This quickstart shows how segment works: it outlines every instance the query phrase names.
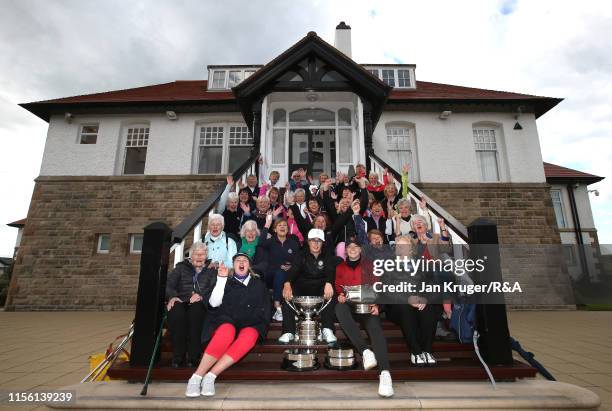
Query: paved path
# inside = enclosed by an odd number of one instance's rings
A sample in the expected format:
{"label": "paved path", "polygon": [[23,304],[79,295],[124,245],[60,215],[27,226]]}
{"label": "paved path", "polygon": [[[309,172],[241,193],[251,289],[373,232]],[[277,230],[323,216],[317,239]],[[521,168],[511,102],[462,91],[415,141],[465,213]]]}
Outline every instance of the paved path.
{"label": "paved path", "polygon": [[[0,312],[0,390],[31,390],[42,391],[47,388],[55,388],[78,383],[88,373],[88,358],[90,354],[102,352],[115,337],[126,332],[133,317],[133,313],[127,312]],[[585,387],[599,395],[602,401],[602,410],[612,410],[612,312],[510,312],[509,317],[511,335],[522,343],[524,348],[535,353],[538,360],[543,363],[558,380]]]}

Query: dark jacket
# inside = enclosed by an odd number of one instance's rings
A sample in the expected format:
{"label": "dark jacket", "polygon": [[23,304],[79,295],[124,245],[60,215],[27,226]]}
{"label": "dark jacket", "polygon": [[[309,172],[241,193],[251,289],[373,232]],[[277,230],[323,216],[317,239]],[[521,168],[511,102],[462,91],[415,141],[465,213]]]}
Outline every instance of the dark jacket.
{"label": "dark jacket", "polygon": [[335,280],[335,271],[340,259],[322,247],[321,252],[318,257],[313,256],[308,249],[302,250],[296,257],[292,266],[287,273],[287,282],[293,284],[299,282],[310,284],[320,284],[329,283],[333,285]]}
{"label": "dark jacket", "polygon": [[367,225],[367,227],[366,232],[371,231],[369,230],[375,229],[379,230],[383,235],[384,243],[388,243],[388,240],[386,234],[385,236],[386,227],[386,223],[387,219],[385,217],[381,216],[378,221],[378,225],[377,226],[375,219],[371,216],[369,216],[364,219]]}
{"label": "dark jacket", "polygon": [[231,234],[236,237],[239,237],[240,228],[244,221],[248,219],[243,216],[243,211],[240,207],[235,211],[231,211],[226,208],[222,213],[222,215],[224,218],[224,231],[229,234]]}
{"label": "dark jacket", "polygon": [[[226,282],[222,303],[217,307],[212,307],[208,304],[214,285],[209,290],[204,299],[208,306],[208,313],[205,320],[202,333],[202,343],[206,343],[211,339],[214,332],[221,324],[226,323],[234,324],[237,334],[242,328],[253,327],[258,331],[260,341],[265,338],[272,315],[271,309],[272,301],[268,290],[264,282],[257,276],[252,276],[246,286],[231,275]],[[213,283],[216,283],[216,275]]]}
{"label": "dark jacket", "polygon": [[205,265],[200,273],[196,276],[195,270],[190,261],[184,260],[176,265],[173,271],[168,274],[166,284],[166,302],[172,298],[177,297],[183,301],[188,301],[194,292],[204,296],[212,287],[216,278],[216,269],[208,268],[209,260]]}
{"label": "dark jacket", "polygon": [[282,264],[289,263],[294,264],[296,255],[299,253],[301,246],[298,238],[294,235],[288,234],[286,239],[282,244],[274,234],[269,238],[265,238],[264,236],[260,236],[260,240],[259,245],[265,248],[268,253],[268,264],[267,268],[268,272],[273,272],[279,269]]}

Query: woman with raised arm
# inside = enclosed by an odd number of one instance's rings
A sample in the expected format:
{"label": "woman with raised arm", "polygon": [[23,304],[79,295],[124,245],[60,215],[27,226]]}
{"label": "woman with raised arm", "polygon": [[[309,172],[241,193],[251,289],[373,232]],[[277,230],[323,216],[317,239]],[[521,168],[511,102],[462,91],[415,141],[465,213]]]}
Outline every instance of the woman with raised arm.
{"label": "woman with raised arm", "polygon": [[239,253],[234,256],[231,270],[224,265],[220,265],[213,286],[204,298],[209,307],[202,333],[202,340],[206,345],[203,356],[195,372],[188,381],[186,392],[187,397],[211,396],[215,394],[215,380],[221,373],[244,357],[255,345],[257,341],[265,338],[270,320],[270,296],[267,288],[259,276],[250,270],[250,258],[245,254]]}

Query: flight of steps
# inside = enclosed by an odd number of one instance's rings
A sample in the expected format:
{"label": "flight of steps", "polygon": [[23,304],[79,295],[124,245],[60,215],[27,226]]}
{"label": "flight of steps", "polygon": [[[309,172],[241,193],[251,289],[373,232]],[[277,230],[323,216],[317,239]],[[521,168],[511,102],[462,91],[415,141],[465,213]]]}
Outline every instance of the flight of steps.
{"label": "flight of steps", "polygon": [[[472,345],[449,341],[436,340],[433,347],[434,355],[438,361],[434,367],[415,367],[410,364],[410,353],[398,327],[385,320],[383,326],[387,340],[393,380],[487,380],[486,373],[476,356]],[[244,380],[315,381],[320,382],[326,380],[342,381],[359,380],[378,380],[378,370],[363,371],[359,362],[357,369],[344,371],[328,370],[323,366],[326,353],[326,345],[317,346],[321,367],[314,371],[294,372],[281,369],[283,351],[288,348],[303,348],[296,345],[284,345],[276,343],[281,331],[280,323],[272,322],[266,339],[262,344],[258,344],[244,359],[227,370],[218,378],[222,380]],[[172,349],[169,336],[164,335],[161,347],[162,352],[160,360],[153,370],[153,379],[157,381],[186,381],[192,374],[194,370],[190,368],[181,368],[175,369],[170,367]],[[496,380],[511,380],[534,377],[536,373],[536,369],[516,360],[512,366],[492,366],[491,370]],[[135,381],[144,381],[147,367],[132,367],[126,362],[117,362],[109,369],[108,374],[111,378]],[[336,335],[340,343],[347,339],[337,325]]]}

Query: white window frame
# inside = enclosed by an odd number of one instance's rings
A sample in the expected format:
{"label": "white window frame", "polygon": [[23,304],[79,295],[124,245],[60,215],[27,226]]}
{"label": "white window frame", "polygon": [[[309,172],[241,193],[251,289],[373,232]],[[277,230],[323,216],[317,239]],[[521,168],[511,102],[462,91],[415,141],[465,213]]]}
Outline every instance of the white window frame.
{"label": "white window frame", "polygon": [[[122,141],[123,145],[122,148],[123,152],[122,161],[120,165],[120,171],[121,175],[144,175],[146,171],[146,159],[145,162],[145,168],[142,174],[125,174],[125,164],[127,157],[127,153],[129,148],[147,148],[147,155],[148,153],[148,143],[150,139],[151,135],[151,131],[150,124],[146,123],[132,123],[124,126],[123,129],[123,136]],[[130,130],[138,128],[145,128],[148,130],[146,134],[146,144],[142,145],[128,145],[128,141]]]}
{"label": "white window frame", "polygon": [[[495,183],[503,181],[500,148],[502,140],[500,133],[500,127],[493,125],[479,124],[481,125],[473,125],[472,130],[472,141],[474,145],[474,151],[476,154],[476,163],[478,167],[478,173],[481,182],[488,183]],[[478,153],[481,152],[494,152],[495,156],[497,171],[497,180],[484,180],[482,174],[482,167]],[[493,132],[494,141],[485,141],[481,142],[477,141],[478,136],[474,135],[479,131],[488,132]],[[491,145],[495,145],[494,150]],[[485,146],[489,143],[489,147]]]}
{"label": "white window frame", "polygon": [[[414,70],[414,66],[402,66],[398,67],[394,66],[379,66],[377,67],[365,66],[363,67],[382,81],[385,82],[382,75],[382,70],[393,71],[393,76],[394,84],[393,88],[400,89],[416,89],[416,83]],[[408,71],[408,85],[402,86],[399,85],[399,71]]]}
{"label": "white window frame", "polygon": [[[107,233],[101,233],[97,235],[97,243],[96,250],[97,254],[107,254],[110,252],[111,242],[111,235]],[[101,248],[102,244],[102,238],[105,236],[109,237],[108,238],[108,244],[109,248],[105,250]]]}
{"label": "white window frame", "polygon": [[[245,123],[233,122],[217,122],[213,123],[197,123],[195,133],[196,140],[195,143],[196,150],[194,170],[192,173],[202,175],[212,175],[216,173],[210,174],[199,173],[200,149],[202,146],[213,147],[222,147],[221,169],[220,174],[227,174],[231,160],[229,157],[230,147],[235,147],[240,146],[249,147],[253,147],[253,137],[249,130],[248,132],[249,140],[245,143],[235,144],[231,144],[230,140],[231,128],[239,127],[248,129]],[[208,128],[211,127],[223,127],[223,133],[221,145],[204,145],[200,144],[202,129]]]}
{"label": "white window frame", "polygon": [[[213,91],[225,91],[229,90],[239,84],[247,78],[254,74],[258,69],[257,67],[235,67],[237,68],[229,67],[224,68],[215,68],[209,69],[208,90]],[[223,72],[223,85],[219,87],[214,85],[214,74]],[[240,80],[236,83],[230,84],[230,72],[239,72]]]}
{"label": "white window frame", "polygon": [[140,250],[136,250],[134,247],[135,239],[137,236],[144,237],[142,233],[132,233],[134,234],[130,234],[130,254],[140,254],[142,253],[142,249]]}
{"label": "white window frame", "polygon": [[[387,146],[388,158],[392,160],[395,163],[397,156],[393,153],[408,152],[410,156],[410,162],[409,181],[412,183],[417,181],[417,177],[418,163],[417,165],[416,127],[414,123],[400,122],[391,122],[386,124],[385,125],[385,143]],[[407,148],[398,145],[392,146],[389,141],[389,137],[397,137],[396,135],[390,134],[392,129],[402,129],[407,131],[406,136],[407,143]],[[402,164],[397,164],[397,170],[401,171]]]}
{"label": "white window frame", "polygon": [[[79,125],[79,129],[77,139],[77,144],[84,145],[95,145],[97,144],[97,138],[99,135],[100,130],[100,126],[99,123],[91,122],[93,123],[84,123]],[[96,140],[96,142],[94,143],[84,143],[82,142],[82,138],[84,135],[89,136],[95,136]],[[83,130],[86,127],[95,127],[93,126],[97,127],[97,130],[95,134],[93,133],[84,133]]]}
{"label": "white window frame", "polygon": [[[563,201],[563,193],[561,189],[550,189],[553,208],[557,222],[558,228],[568,228],[567,220],[564,206]],[[557,218],[557,210],[555,207],[556,199],[553,193],[558,195],[558,202],[560,210],[561,215],[559,216],[562,218],[563,226],[559,225],[559,222]]]}

